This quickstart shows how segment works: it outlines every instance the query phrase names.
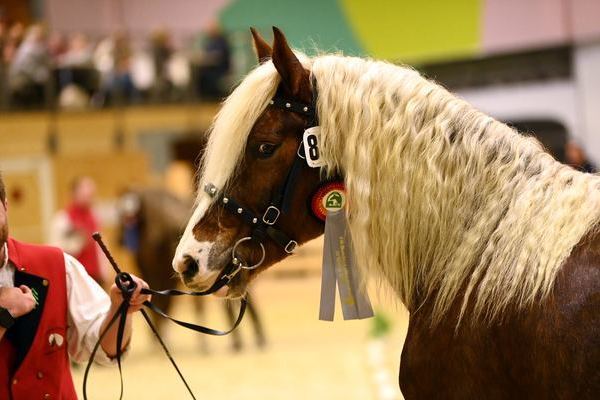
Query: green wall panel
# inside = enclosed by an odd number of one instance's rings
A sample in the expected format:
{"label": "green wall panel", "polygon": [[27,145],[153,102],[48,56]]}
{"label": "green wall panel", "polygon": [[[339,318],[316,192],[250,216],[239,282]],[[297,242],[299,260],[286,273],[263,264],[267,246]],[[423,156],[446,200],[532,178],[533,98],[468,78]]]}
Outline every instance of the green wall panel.
{"label": "green wall panel", "polygon": [[283,30],[292,45],[309,53],[314,53],[315,48],[326,51],[333,51],[340,50],[347,54],[358,55],[365,54],[356,39],[354,32],[348,25],[346,15],[340,8],[340,3],[334,0],[239,0],[233,2],[222,10],[220,18],[225,29],[232,31],[248,30],[251,25],[258,28],[267,40],[271,41],[272,35],[271,27],[276,26]]}

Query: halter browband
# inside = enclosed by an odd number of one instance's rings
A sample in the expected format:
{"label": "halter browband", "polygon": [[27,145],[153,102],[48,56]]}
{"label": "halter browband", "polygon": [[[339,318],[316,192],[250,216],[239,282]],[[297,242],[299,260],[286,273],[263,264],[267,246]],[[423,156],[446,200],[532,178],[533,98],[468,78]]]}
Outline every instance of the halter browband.
{"label": "halter browband", "polygon": [[[205,185],[204,190],[209,196],[216,199],[216,203],[233,214],[237,215],[243,221],[252,227],[250,236],[240,239],[234,246],[232,253],[232,262],[223,273],[223,278],[227,278],[228,283],[241,269],[251,270],[258,267],[265,258],[265,250],[262,243],[265,238],[269,238],[289,254],[293,253],[298,244],[296,240],[292,239],[284,232],[275,226],[281,214],[289,211],[290,205],[299,175],[305,163],[302,144],[301,142],[296,156],[283,184],[275,193],[265,211],[260,216],[225,193],[219,193],[219,188],[209,182]],[[316,111],[316,82],[313,76],[313,92],[312,105],[275,95],[268,105],[309,117],[304,129],[318,125],[318,119]],[[244,261],[236,255],[235,251],[238,245],[247,240],[253,240],[260,244],[263,253],[260,261],[252,266],[246,265]]]}
{"label": "halter browband", "polygon": [[310,117],[314,117],[315,113],[315,107],[312,105],[310,105],[285,98],[284,97],[276,96],[270,101],[269,105],[289,111],[293,112]]}

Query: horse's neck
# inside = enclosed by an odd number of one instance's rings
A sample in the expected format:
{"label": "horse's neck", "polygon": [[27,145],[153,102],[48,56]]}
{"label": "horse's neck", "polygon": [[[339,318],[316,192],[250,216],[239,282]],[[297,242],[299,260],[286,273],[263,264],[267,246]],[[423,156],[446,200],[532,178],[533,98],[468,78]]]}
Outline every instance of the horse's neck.
{"label": "horse's neck", "polygon": [[465,290],[476,298],[476,313],[495,315],[511,301],[522,304],[549,292],[557,270],[572,248],[600,217],[600,194],[598,178],[585,177],[556,162],[532,139],[525,138],[509,127],[483,114],[437,85],[427,81],[413,71],[383,63],[325,56],[314,61],[312,68],[319,84],[319,115],[321,126],[322,155],[329,172],[343,171],[347,185],[350,214],[349,223],[359,264],[384,275],[403,301],[412,309],[421,298],[436,302],[435,314],[442,315]]}
{"label": "horse's neck", "polygon": [[[545,153],[535,140],[523,137],[509,127],[486,116],[439,88],[434,88],[437,94],[410,101],[397,111],[383,100],[380,110],[386,120],[377,119],[360,109],[348,113],[347,141],[331,141],[332,145],[344,146],[343,170],[348,174],[349,204],[357,206],[350,223],[360,262],[380,270],[409,308],[413,309],[426,299],[435,302],[437,315],[448,310],[466,288],[466,295],[476,290],[481,313],[490,304],[491,315],[507,305],[508,299],[516,301],[532,298],[531,293],[549,288],[561,261],[597,217],[600,209],[597,199],[586,198],[586,193],[597,195],[597,184],[558,163]],[[580,216],[583,226],[575,226],[567,214]],[[545,271],[540,275],[529,272],[531,268]],[[569,237],[572,244],[559,241],[560,237]],[[535,242],[544,246],[543,250],[535,250]],[[422,96],[423,89],[419,89],[413,96]],[[352,103],[340,108],[352,110]]]}

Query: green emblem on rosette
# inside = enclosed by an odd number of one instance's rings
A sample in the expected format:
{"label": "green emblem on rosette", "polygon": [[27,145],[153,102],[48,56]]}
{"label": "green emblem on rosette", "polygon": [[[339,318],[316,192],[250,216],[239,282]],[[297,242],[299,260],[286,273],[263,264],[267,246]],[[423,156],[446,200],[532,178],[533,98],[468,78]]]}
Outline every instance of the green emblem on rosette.
{"label": "green emblem on rosette", "polygon": [[325,222],[327,211],[338,211],[344,208],[346,201],[346,196],[344,184],[342,181],[325,182],[314,194],[311,203],[311,208],[315,216]]}

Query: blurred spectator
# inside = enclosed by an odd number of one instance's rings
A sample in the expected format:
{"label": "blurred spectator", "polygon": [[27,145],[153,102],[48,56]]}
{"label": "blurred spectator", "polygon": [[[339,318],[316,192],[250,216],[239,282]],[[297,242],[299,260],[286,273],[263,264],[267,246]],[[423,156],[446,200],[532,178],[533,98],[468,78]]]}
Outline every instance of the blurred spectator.
{"label": "blurred spectator", "polygon": [[101,103],[126,101],[133,102],[139,98],[139,94],[134,86],[130,70],[132,53],[128,37],[123,33],[117,33],[112,36],[100,42],[94,55],[95,64],[101,75]]}
{"label": "blurred spectator", "polygon": [[70,39],[67,47],[63,53],[58,58],[58,64],[62,67],[93,67],[93,49],[86,35],[79,33],[75,33]]}
{"label": "blurred spectator", "polygon": [[23,42],[18,48],[10,65],[9,72],[9,88],[12,101],[17,105],[23,107],[40,106],[44,104],[46,86],[49,81],[51,64],[46,41],[46,33],[44,28],[40,25],[33,25],[29,29]]}
{"label": "blurred spectator", "polygon": [[51,239],[51,244],[61,248],[67,253],[76,258],[85,268],[90,276],[102,286],[104,279],[104,273],[96,245],[91,236],[95,232],[99,230],[99,223],[94,213],[93,208],[96,192],[96,185],[90,177],[84,176],[75,179],[72,183],[71,190],[71,200],[65,209],[58,212],[55,216],[52,224]]}
{"label": "blurred spectator", "polygon": [[206,32],[201,52],[198,59],[198,65],[196,69],[197,77],[197,92],[201,97],[214,100],[219,99],[226,94],[224,78],[229,75],[231,64],[231,51],[230,46],[219,24],[215,22],[209,26]]}
{"label": "blurred spectator", "polygon": [[171,38],[168,32],[163,29],[161,29],[154,32],[151,37],[151,50],[154,67],[155,75],[154,89],[157,96],[164,97],[170,93],[171,85],[168,75],[167,67],[173,52]]}
{"label": "blurred spectator", "polygon": [[4,57],[2,56],[4,53],[4,48],[8,39],[8,25],[7,21],[3,18],[2,14],[0,12],[0,66],[4,61]]}
{"label": "blurred spectator", "polygon": [[583,149],[575,140],[571,139],[566,143],[565,148],[565,152],[566,164],[570,165],[575,168],[583,172],[592,173],[596,173],[596,168],[588,159]]}
{"label": "blurred spectator", "polygon": [[181,94],[186,92],[190,84],[191,78],[190,62],[186,54],[182,52],[176,52],[171,57],[167,66],[167,73],[169,81],[176,91],[176,94]]}
{"label": "blurred spectator", "polygon": [[77,32],[69,40],[68,46],[63,54],[58,57],[57,62],[57,75],[59,86],[59,104],[61,108],[70,109],[82,109],[88,106],[90,100],[90,96],[98,89],[98,73],[93,67],[93,48],[87,37],[83,34]]}
{"label": "blurred spectator", "polygon": [[61,57],[67,52],[68,48],[68,43],[66,37],[62,33],[54,32],[49,35],[48,42],[48,51],[50,56],[53,63],[58,63]]}
{"label": "blurred spectator", "polygon": [[151,52],[151,48],[146,51],[138,51],[132,56],[130,66],[130,72],[132,80],[136,90],[140,91],[142,96],[145,98],[152,92],[156,81],[156,76],[154,63]]}
{"label": "blurred spectator", "polygon": [[4,45],[2,57],[6,64],[10,64],[13,60],[18,48],[22,44],[25,30],[24,25],[20,23],[14,23],[8,30]]}
{"label": "blurred spectator", "polygon": [[61,109],[75,111],[79,111],[83,110],[87,108],[90,102],[90,98],[88,94],[79,86],[75,84],[71,83],[62,88],[60,92],[58,100],[58,104]]}
{"label": "blurred spectator", "polygon": [[116,33],[104,38],[95,46],[84,33],[77,33],[67,36],[59,32],[47,33],[41,25],[34,25],[28,28],[25,36],[25,26],[20,23],[9,24],[0,14],[0,109],[7,105],[13,108],[30,108],[57,103],[61,108],[78,109],[95,106],[130,104],[148,100],[169,102],[186,99],[195,94],[204,99],[217,100],[225,96],[228,90],[227,80],[231,67],[231,49],[226,37],[217,23],[213,23],[199,38],[194,51],[176,48],[169,30],[157,29],[149,38],[147,48],[134,51],[126,34]]}

